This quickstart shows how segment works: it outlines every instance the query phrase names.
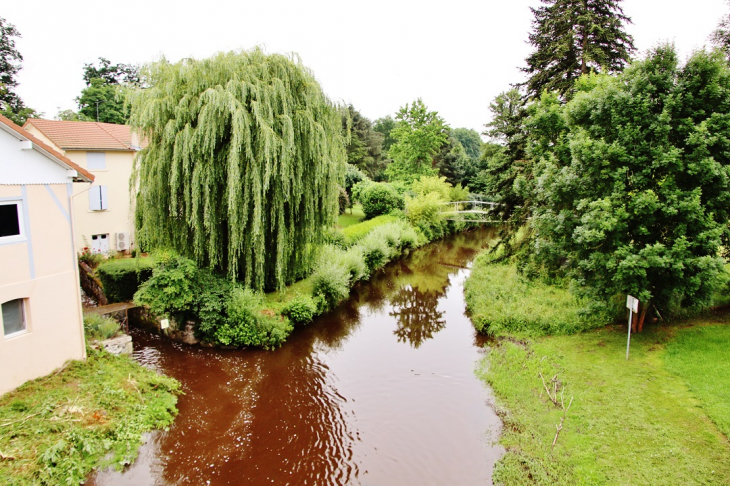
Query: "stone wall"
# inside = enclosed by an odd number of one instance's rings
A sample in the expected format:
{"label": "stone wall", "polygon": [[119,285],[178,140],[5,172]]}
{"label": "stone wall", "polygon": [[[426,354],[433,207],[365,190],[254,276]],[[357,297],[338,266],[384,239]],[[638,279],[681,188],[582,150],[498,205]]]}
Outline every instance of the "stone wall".
{"label": "stone wall", "polygon": [[169,319],[169,327],[162,329],[162,318],[157,317],[145,307],[137,307],[128,309],[129,324],[134,326],[143,328],[153,333],[167,337],[172,340],[178,342],[191,345],[200,343],[200,340],[195,337],[195,331],[196,323],[192,321],[188,321],[181,325],[173,320]]}
{"label": "stone wall", "polygon": [[81,286],[86,293],[88,295],[94,298],[100,306],[108,304],[108,299],[104,293],[102,283],[93,275],[93,271],[86,263],[79,261],[79,273]]}

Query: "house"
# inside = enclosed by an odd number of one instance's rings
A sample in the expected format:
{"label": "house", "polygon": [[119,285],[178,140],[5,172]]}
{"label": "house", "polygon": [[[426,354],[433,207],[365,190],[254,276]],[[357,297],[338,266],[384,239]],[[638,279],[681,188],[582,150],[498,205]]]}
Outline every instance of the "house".
{"label": "house", "polygon": [[73,240],[74,194],[76,187],[88,187],[94,180],[94,176],[54,149],[5,117],[0,117],[0,394],[13,389],[28,380],[45,375],[62,365],[66,360],[86,358],[78,270]]}
{"label": "house", "polygon": [[129,184],[135,153],[141,148],[129,126],[104,123],[29,119],[24,126],[26,130],[95,176],[95,181],[91,188],[76,188],[76,194],[86,190],[86,195],[74,198],[76,253],[86,247],[96,252],[106,252],[110,250],[122,251],[130,249],[134,238],[134,212],[130,197]]}

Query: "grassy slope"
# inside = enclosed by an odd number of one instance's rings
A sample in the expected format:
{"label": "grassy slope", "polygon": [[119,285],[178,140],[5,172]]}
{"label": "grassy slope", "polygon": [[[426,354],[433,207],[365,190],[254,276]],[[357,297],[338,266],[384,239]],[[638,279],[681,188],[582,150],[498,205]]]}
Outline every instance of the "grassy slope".
{"label": "grassy slope", "polygon": [[[615,326],[571,336],[543,337],[525,345],[505,341],[493,350],[483,365],[482,376],[493,388],[504,413],[505,431],[501,441],[508,451],[497,467],[494,478],[496,483],[512,484],[730,484],[730,444],[709,419],[686,381],[665,368],[665,342],[671,338],[673,327],[656,327],[633,337],[630,360],[625,359],[626,336],[622,328]],[[562,412],[548,401],[538,370],[549,380],[556,374],[565,387],[565,403],[575,397],[552,455],[550,449]],[[714,375],[730,376],[730,366],[726,366]]]}
{"label": "grassy slope", "polygon": [[337,225],[341,228],[345,228],[361,222],[364,220],[364,215],[361,204],[355,204],[351,209],[347,210],[345,214],[339,215]]}
{"label": "grassy slope", "polygon": [[180,385],[177,381],[144,368],[127,357],[114,357],[105,352],[90,350],[86,361],[71,361],[60,371],[29,382],[15,390],[0,397],[0,485],[79,484],[93,468],[128,464],[136,457],[143,433],[152,429],[167,427],[177,412],[175,406]]}

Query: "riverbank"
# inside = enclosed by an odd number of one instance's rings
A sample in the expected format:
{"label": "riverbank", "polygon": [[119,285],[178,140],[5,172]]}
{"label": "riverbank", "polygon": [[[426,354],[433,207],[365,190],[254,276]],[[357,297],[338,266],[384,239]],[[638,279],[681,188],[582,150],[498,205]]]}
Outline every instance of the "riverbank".
{"label": "riverbank", "polygon": [[[580,307],[564,289],[534,288],[535,295],[516,292],[510,275],[495,278],[508,270],[478,259],[467,287],[466,299],[479,324],[496,323],[496,334],[502,336],[482,361],[478,375],[493,388],[505,427],[500,442],[507,451],[496,467],[493,478],[495,484],[518,485],[545,484],[730,484],[730,357],[726,351],[730,336],[730,310],[691,319],[649,325],[642,334],[632,335],[630,359],[626,360],[626,327],[619,325],[600,326],[580,320]],[[532,304],[532,324],[541,324],[540,293],[555,291],[562,315],[552,316],[553,326],[538,326],[529,333],[522,318],[495,319],[487,309],[489,303],[477,300],[491,294],[503,311],[512,312]],[[494,292],[501,286],[502,294]]]}
{"label": "riverbank", "polygon": [[178,381],[142,367],[127,356],[113,356],[105,352],[88,348],[86,361],[72,361],[54,373],[27,383],[15,390],[0,397],[0,484],[17,486],[42,484],[46,485],[77,484],[83,481],[92,469],[109,467],[120,468],[132,462],[137,456],[143,434],[151,430],[168,427],[177,413],[176,404],[180,388]]}

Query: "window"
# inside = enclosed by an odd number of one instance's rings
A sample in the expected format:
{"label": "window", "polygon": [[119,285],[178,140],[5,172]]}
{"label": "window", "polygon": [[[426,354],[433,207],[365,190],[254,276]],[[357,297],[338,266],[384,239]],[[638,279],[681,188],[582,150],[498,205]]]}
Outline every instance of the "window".
{"label": "window", "polygon": [[24,307],[24,303],[23,299],[15,299],[2,304],[2,319],[4,334],[6,337],[26,330],[26,324]]}
{"label": "window", "polygon": [[107,185],[101,185],[99,186],[92,186],[89,191],[89,209],[92,211],[99,211],[108,210],[108,202]]}
{"label": "window", "polygon": [[24,231],[22,217],[22,205],[20,201],[0,201],[0,242],[5,242],[24,238]]}
{"label": "window", "polygon": [[106,170],[106,160],[104,152],[87,152],[87,166],[89,170]]}

